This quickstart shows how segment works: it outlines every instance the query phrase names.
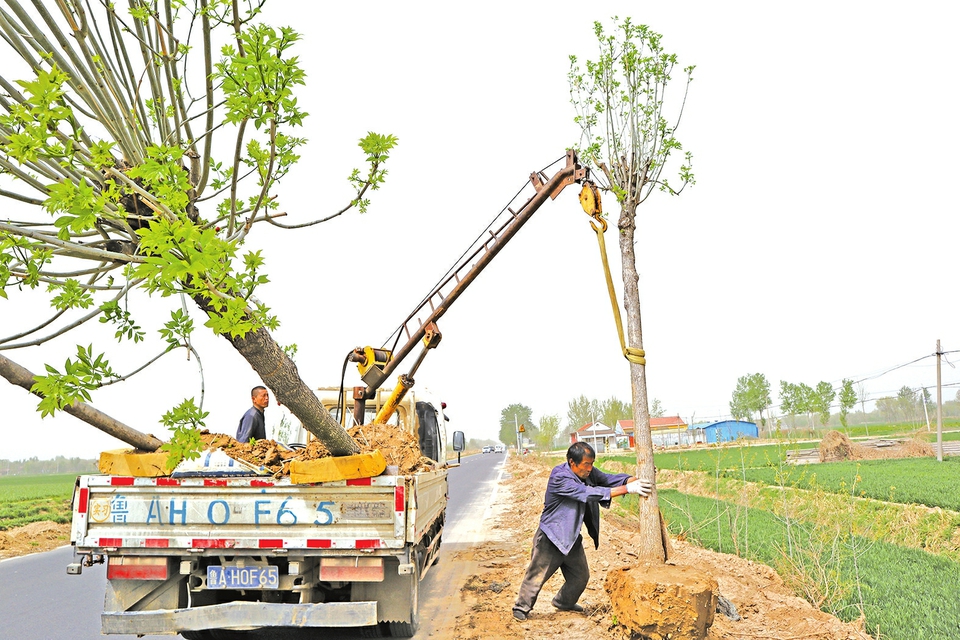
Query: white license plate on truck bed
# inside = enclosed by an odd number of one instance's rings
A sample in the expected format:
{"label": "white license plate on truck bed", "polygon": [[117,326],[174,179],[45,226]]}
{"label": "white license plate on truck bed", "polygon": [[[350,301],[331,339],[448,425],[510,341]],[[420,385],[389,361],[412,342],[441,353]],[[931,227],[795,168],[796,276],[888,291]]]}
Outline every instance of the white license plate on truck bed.
{"label": "white license plate on truck bed", "polygon": [[239,567],[212,565],[207,567],[207,589],[276,589],[279,585],[279,575],[277,566],[255,567]]}

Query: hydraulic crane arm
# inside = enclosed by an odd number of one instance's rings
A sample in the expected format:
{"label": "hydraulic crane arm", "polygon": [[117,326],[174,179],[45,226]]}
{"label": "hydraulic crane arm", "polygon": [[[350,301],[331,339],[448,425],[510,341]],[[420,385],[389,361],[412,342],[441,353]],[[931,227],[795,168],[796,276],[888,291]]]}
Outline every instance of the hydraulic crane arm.
{"label": "hydraulic crane arm", "polygon": [[[549,179],[541,172],[533,172],[529,178],[536,192],[516,212],[507,207],[503,222],[495,221],[496,228],[489,228],[489,238],[484,238],[474,250],[467,253],[448,274],[407,317],[395,333],[397,345],[405,335],[407,340],[395,350],[366,347],[355,349],[350,356],[351,361],[356,362],[365,386],[354,388],[354,416],[363,417],[365,400],[375,397],[376,391],[422,340],[423,348],[410,372],[401,375],[396,389],[377,415],[375,422],[386,422],[405,393],[413,386],[413,377],[429,349],[435,348],[441,339],[436,323],[506,244],[548,199],[555,199],[566,186],[576,183],[592,184],[589,180],[589,170],[578,163],[575,153],[571,150],[566,153],[566,165]],[[420,318],[430,310],[425,320]]]}

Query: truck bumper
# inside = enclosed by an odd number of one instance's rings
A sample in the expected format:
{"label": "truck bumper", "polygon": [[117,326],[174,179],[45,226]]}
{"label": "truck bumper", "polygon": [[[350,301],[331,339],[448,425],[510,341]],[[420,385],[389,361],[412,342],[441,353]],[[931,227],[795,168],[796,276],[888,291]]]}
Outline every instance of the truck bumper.
{"label": "truck bumper", "polygon": [[284,604],[249,602],[239,602],[204,606],[195,608],[151,611],[105,612],[101,615],[102,634],[158,634],[211,629],[228,629],[239,630],[263,627],[349,627],[377,625],[377,601],[365,602],[343,602],[308,604]]}

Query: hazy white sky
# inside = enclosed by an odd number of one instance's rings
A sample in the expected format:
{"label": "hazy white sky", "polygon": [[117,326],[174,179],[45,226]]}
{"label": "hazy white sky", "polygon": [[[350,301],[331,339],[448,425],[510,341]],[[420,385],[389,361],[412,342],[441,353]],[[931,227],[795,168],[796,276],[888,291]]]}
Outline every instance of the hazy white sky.
{"label": "hazy white sky", "polygon": [[[955,194],[959,142],[954,85],[959,11],[954,3],[571,2],[470,5],[459,3],[324,3],[322,16],[306,19],[301,3],[273,1],[267,18],[297,28],[305,36],[299,50],[310,82],[299,100],[311,115],[304,132],[311,142],[279,198],[292,223],[337,210],[348,197],[344,179],[361,160],[355,144],[368,130],[395,134],[401,142],[388,163],[389,178],[365,215],[351,213],[302,233],[257,228],[248,246],[264,249],[273,281],[260,295],[282,319],[279,342],[299,344],[298,367],[310,385],[337,385],[344,356],[355,346],[380,344],[526,181],[529,173],[555,161],[577,138],[566,80],[569,54],[596,57],[592,21],[627,15],[663,34],[666,48],[697,68],[678,138],[694,155],[697,184],[677,198],[656,194],[640,208],[637,250],[650,397],[690,422],[725,414],[738,376],[761,371],[777,391],[780,380],[810,383],[865,378],[933,352],[939,337],[945,350],[960,349],[960,299],[954,291],[956,241],[960,227]],[[628,368],[617,343],[594,238],[572,188],[540,211],[439,323],[444,341],[419,370],[417,383],[446,398],[451,425],[474,437],[496,437],[501,408],[516,402],[565,419],[568,401],[578,396],[630,399]],[[40,421],[35,400],[20,389],[0,384],[5,413],[0,458],[91,456],[121,444],[66,415]],[[200,392],[196,365],[174,354],[154,371],[94,395],[96,407],[144,431],[165,435],[158,418],[169,407]],[[198,339],[204,370],[210,428],[232,434],[258,378],[222,338]],[[64,339],[49,348],[4,353],[37,372],[46,358],[59,366],[82,343],[95,342],[124,373],[151,355],[115,345],[107,332]],[[864,382],[872,398],[935,382],[934,359]],[[6,336],[26,312],[16,296],[0,304],[0,333]],[[135,301],[148,329],[165,317],[164,301]],[[620,280],[615,235],[608,234],[610,258]],[[945,366],[944,383],[960,382],[960,372]]]}

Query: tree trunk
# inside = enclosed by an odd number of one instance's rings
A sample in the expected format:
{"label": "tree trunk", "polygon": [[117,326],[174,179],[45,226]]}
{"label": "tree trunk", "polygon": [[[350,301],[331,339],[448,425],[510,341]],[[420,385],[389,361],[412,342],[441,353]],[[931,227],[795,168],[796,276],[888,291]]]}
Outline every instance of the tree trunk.
{"label": "tree trunk", "polygon": [[[622,209],[618,225],[624,287],[624,304],[627,328],[627,346],[638,349],[643,349],[638,279],[634,246],[636,205],[627,204]],[[654,481],[656,472],[653,457],[653,449],[644,364],[630,363],[631,381],[637,462],[637,477]],[[661,533],[661,524],[656,485],[648,498],[639,500],[639,528],[642,533],[635,548],[641,560],[664,563],[666,559],[665,541]]]}
{"label": "tree trunk", "polygon": [[313,390],[300,377],[296,366],[265,328],[261,327],[241,337],[225,336],[260,377],[264,385],[273,392],[278,402],[286,407],[300,420],[304,427],[320,440],[334,456],[351,455],[359,451],[357,445],[340,424],[322,405]]}
{"label": "tree trunk", "polygon": [[[145,434],[122,423],[84,403],[74,401],[73,405],[64,406],[64,411],[116,438],[140,450],[151,452],[157,450],[163,442],[151,435]],[[0,355],[0,375],[6,379],[12,384],[19,386],[30,392],[35,381],[33,373],[16,363]],[[36,392],[35,395],[42,396]]]}

